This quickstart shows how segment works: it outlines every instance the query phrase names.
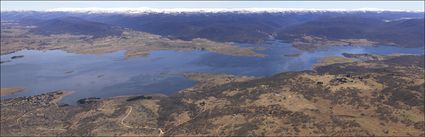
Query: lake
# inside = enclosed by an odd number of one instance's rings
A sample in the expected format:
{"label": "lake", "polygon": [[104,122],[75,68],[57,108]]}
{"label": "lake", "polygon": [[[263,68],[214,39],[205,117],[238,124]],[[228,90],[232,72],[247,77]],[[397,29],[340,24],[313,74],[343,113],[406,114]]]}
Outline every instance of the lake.
{"label": "lake", "polygon": [[[313,64],[317,63],[321,58],[328,56],[342,56],[341,53],[362,53],[379,54],[381,55],[399,53],[414,54],[423,54],[423,50],[418,48],[402,48],[385,46],[371,47],[352,47],[346,46],[332,47],[311,52],[303,51],[294,48],[289,44],[274,41],[267,44],[258,45],[240,44],[243,47],[265,47],[266,49],[256,51],[268,55],[264,57],[231,56],[205,51],[158,51],[152,52],[148,57],[136,57],[128,59],[124,58],[124,51],[95,55],[89,55],[69,53],[59,50],[42,51],[32,50],[24,50],[10,54],[1,56],[1,61],[11,61],[1,64],[1,87],[12,87],[19,86],[27,89],[23,92],[17,93],[2,97],[2,99],[20,96],[29,96],[57,90],[62,90],[75,91],[72,95],[66,97],[61,101],[64,103],[74,104],[78,99],[86,97],[107,97],[125,95],[136,95],[154,93],[172,94],[180,90],[196,84],[196,81],[190,80],[183,77],[184,73],[195,72],[222,73],[238,75],[263,76],[268,76],[282,72],[306,70],[312,69]],[[12,56],[18,56],[23,54],[24,58],[11,59]]]}

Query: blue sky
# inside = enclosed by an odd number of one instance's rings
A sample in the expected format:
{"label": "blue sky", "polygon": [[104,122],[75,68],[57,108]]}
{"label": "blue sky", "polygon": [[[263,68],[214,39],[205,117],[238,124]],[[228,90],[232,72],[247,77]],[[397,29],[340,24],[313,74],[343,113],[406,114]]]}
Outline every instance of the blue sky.
{"label": "blue sky", "polygon": [[424,1],[354,1],[339,2],[331,1],[297,1],[299,2],[291,1],[222,1],[204,1],[200,2],[190,1],[160,1],[162,2],[154,1],[81,1],[68,1],[64,2],[52,1],[1,1],[1,10],[42,10],[58,8],[85,8],[90,7],[111,8],[124,7],[135,8],[139,7],[162,8],[305,8],[328,9],[352,9],[367,8],[390,9],[413,10],[417,10],[424,11]]}

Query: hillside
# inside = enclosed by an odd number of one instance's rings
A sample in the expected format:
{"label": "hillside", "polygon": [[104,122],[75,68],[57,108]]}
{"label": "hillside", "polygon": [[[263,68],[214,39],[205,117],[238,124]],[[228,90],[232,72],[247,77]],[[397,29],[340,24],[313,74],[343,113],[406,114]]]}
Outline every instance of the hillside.
{"label": "hillside", "polygon": [[47,20],[43,21],[37,21],[33,24],[37,27],[31,30],[31,32],[38,34],[48,35],[57,34],[61,34],[65,33],[77,35],[88,35],[96,37],[101,37],[112,36],[121,35],[122,31],[117,27],[116,27],[102,23],[97,22],[89,21],[76,17],[70,17],[66,16],[68,17],[61,17]]}
{"label": "hillside", "polygon": [[153,14],[129,16],[116,15],[114,18],[110,18],[98,17],[100,21],[137,30],[174,38],[186,40],[197,38],[204,38],[216,41],[225,42],[246,42],[253,43],[265,40],[277,29],[282,27],[287,24],[291,24],[295,21],[291,19],[281,18],[281,15],[269,14],[222,14],[217,14]]}
{"label": "hillside", "polygon": [[[2,23],[1,38],[1,54],[4,55],[25,49],[40,50],[63,50],[68,52],[84,54],[100,54],[114,52],[122,50],[126,50],[125,54],[125,58],[140,56],[148,56],[151,52],[159,50],[175,50],[180,51],[203,50],[230,55],[241,56],[254,56],[261,57],[266,56],[256,52],[251,48],[247,48],[239,47],[229,43],[221,43],[199,38],[191,40],[185,41],[178,39],[174,40],[161,36],[143,32],[126,29],[116,29],[113,27],[99,23],[88,22],[77,18],[67,18],[59,20],[66,20],[64,24],[62,21],[54,21],[60,19],[53,19],[46,22],[52,23],[50,27],[44,24],[45,27],[30,28],[24,24],[11,21]],[[56,35],[43,35],[45,34],[58,34]],[[77,22],[75,24],[71,22]],[[38,33],[44,33],[41,35]]]}
{"label": "hillside", "polygon": [[311,136],[315,135],[334,136],[424,136],[425,125],[424,118],[424,56],[403,55],[405,56],[389,56],[379,60],[371,60],[333,64],[316,67],[315,71],[287,72],[264,78],[243,77],[224,75],[207,75],[201,74],[189,75],[188,78],[200,80],[198,84],[169,97],[157,96],[116,97],[103,99],[93,98],[84,99],[84,103],[76,106],[60,105],[56,102],[67,92],[60,91],[31,97],[20,97],[6,100],[1,102],[1,130],[3,135],[134,135],[160,136],[165,135],[219,135],[248,136],[273,135],[277,136],[292,135]]}
{"label": "hillside", "polygon": [[365,39],[387,45],[394,45],[404,47],[424,47],[424,18],[418,19],[404,19],[392,21],[387,21],[376,18],[355,17],[348,16],[346,17],[336,17],[322,18],[289,27],[279,32],[277,38],[290,41],[295,41],[305,36],[311,36],[324,38],[329,40],[352,39]]}
{"label": "hillside", "polygon": [[[337,30],[332,31],[338,34],[331,34],[334,36],[344,33],[342,36],[353,38],[362,36],[357,32],[367,33],[363,31],[375,27],[385,20],[397,20],[403,18],[423,18],[423,12],[383,11],[337,11],[303,10],[292,10],[250,11],[189,11],[191,12],[175,10],[170,11],[142,10],[135,9],[114,11],[108,9],[97,11],[75,9],[71,10],[44,12],[2,12],[2,20],[15,20],[23,23],[28,22],[33,22],[34,17],[38,20],[49,20],[62,17],[70,16],[82,18],[88,21],[99,22],[106,24],[118,26],[160,35],[166,37],[187,40],[198,38],[202,38],[222,42],[229,42],[254,43],[263,42],[271,38],[276,38],[276,34],[279,33],[278,39],[289,40],[285,34],[292,33],[297,34],[306,31],[317,33],[322,33],[317,24],[327,22],[333,25],[338,25],[338,19],[346,18],[355,21],[363,21],[356,18],[363,18],[367,20],[368,25],[361,29],[358,22],[347,22],[346,26],[340,22]],[[404,35],[404,32],[409,32],[413,29],[420,30],[420,26],[412,26],[408,28],[397,29],[391,32],[391,36],[381,35],[376,38],[385,40],[400,35]],[[403,36],[396,42],[410,41],[414,39],[407,36]],[[388,28],[383,28],[380,30],[391,31],[387,29],[399,27],[395,23],[393,27],[388,23]],[[406,47],[417,46],[418,43],[409,43]],[[306,26],[311,30],[298,30]],[[330,19],[329,21],[321,19]],[[352,31],[351,27],[355,28]],[[410,34],[413,36],[417,34]],[[398,33],[403,32],[403,34]]]}

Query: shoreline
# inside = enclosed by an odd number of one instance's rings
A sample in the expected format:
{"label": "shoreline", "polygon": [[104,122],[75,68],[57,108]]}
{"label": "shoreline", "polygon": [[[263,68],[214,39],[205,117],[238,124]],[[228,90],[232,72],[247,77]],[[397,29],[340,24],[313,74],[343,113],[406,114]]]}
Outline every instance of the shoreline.
{"label": "shoreline", "polygon": [[[346,130],[347,134],[384,135],[391,135],[400,136],[405,134],[400,131],[411,130],[412,135],[420,134],[423,115],[421,109],[420,98],[412,98],[412,100],[403,100],[404,96],[415,95],[419,89],[413,88],[423,84],[423,70],[423,55],[403,55],[379,60],[369,60],[367,64],[354,62],[317,67],[317,71],[286,72],[267,77],[260,78],[228,75],[224,74],[190,73],[184,75],[188,78],[201,81],[195,85],[171,96],[160,98],[153,98],[148,95],[107,97],[100,99],[94,98],[86,100],[84,104],[74,105],[59,105],[54,102],[67,94],[60,91],[53,92],[27,97],[19,97],[0,102],[2,115],[7,117],[0,122],[5,135],[24,135],[36,133],[40,135],[50,135],[54,134],[67,135],[147,135],[151,136],[162,135],[199,135],[199,131],[204,131],[203,135],[217,135],[221,134],[234,135],[233,131],[246,133],[249,129],[243,129],[247,124],[260,128],[268,128],[255,120],[262,119],[270,120],[269,124],[281,128],[288,128],[295,127],[301,129],[297,131],[290,131],[284,135],[320,135],[327,134],[329,132],[318,130],[322,127],[336,127]],[[378,98],[373,94],[385,89],[392,94],[385,94],[381,96],[393,98],[393,102],[370,102]],[[387,82],[392,81],[403,82],[407,85],[406,95],[392,95],[400,90],[399,86]],[[419,104],[408,108],[398,108],[396,102]],[[367,127],[371,124],[376,124],[380,130],[357,130]],[[215,131],[225,126],[232,126],[236,127],[219,133]],[[396,122],[381,120],[383,118],[391,118],[407,122]],[[35,126],[52,129],[48,131],[38,128],[27,130]],[[401,73],[397,76],[392,73],[407,71],[414,73]],[[10,132],[17,127],[21,128],[21,132]],[[401,110],[410,116],[397,115]],[[358,126],[345,126],[350,121]],[[301,126],[306,123],[313,128]],[[383,69],[388,71],[372,71],[377,69]],[[407,64],[403,62],[412,62],[415,64]],[[312,134],[309,130],[317,131]],[[290,124],[280,124],[285,122]],[[313,124],[318,122],[323,124]],[[382,63],[387,65],[378,65]],[[274,129],[270,131],[279,131]]]}
{"label": "shoreline", "polygon": [[25,49],[30,50],[53,50],[58,49],[73,53],[86,54],[96,54],[109,53],[121,50],[125,50],[126,59],[137,56],[147,56],[150,52],[160,50],[174,50],[178,51],[195,50],[205,50],[221,54],[239,56],[249,56],[262,57],[267,56],[256,52],[254,48],[248,48],[240,47],[229,42],[216,42],[206,39],[196,38],[188,41],[177,39],[171,39],[157,35],[144,32],[125,29],[121,35],[95,38],[88,35],[54,34],[55,35],[42,35],[31,33],[29,29],[19,25],[13,26],[13,25],[2,30],[1,51],[1,55],[5,55]]}
{"label": "shoreline", "polygon": [[0,90],[0,96],[5,96],[20,92],[22,92],[26,89],[22,87],[1,87]]}

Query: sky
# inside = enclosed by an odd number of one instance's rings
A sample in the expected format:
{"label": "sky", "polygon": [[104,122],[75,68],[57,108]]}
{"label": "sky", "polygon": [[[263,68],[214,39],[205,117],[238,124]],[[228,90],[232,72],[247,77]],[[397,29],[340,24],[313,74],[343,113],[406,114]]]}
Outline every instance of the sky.
{"label": "sky", "polygon": [[424,1],[353,1],[296,1],[226,1],[157,1],[67,1],[63,2],[55,1],[1,1],[1,11],[20,10],[46,10],[58,8],[90,8],[94,7],[103,8],[135,8],[139,7],[158,8],[229,8],[296,8],[319,9],[349,9],[372,8],[382,9],[399,10],[407,10],[424,11]]}

